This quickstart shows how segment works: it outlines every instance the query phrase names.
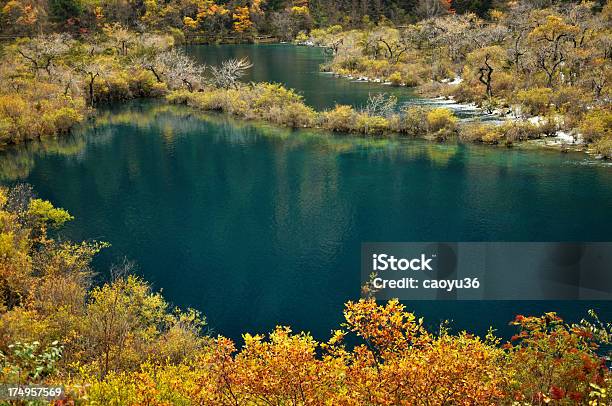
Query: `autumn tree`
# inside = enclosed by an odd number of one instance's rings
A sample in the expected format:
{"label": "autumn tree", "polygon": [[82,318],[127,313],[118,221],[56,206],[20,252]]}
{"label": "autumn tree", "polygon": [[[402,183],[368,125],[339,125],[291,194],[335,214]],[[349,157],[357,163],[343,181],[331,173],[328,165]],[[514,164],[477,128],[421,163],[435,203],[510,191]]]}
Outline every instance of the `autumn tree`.
{"label": "autumn tree", "polygon": [[189,29],[197,31],[200,30],[207,33],[212,36],[219,37],[225,32],[225,25],[232,17],[229,9],[224,5],[220,5],[211,0],[201,0],[197,2],[197,9],[195,17],[187,16],[183,18],[184,25]]}
{"label": "autumn tree", "polygon": [[29,35],[40,34],[44,26],[44,22],[46,15],[45,9],[39,3],[26,0],[10,0],[6,1],[0,1],[0,32],[4,32],[10,34],[27,34]]}
{"label": "autumn tree", "polygon": [[485,86],[485,91],[486,97],[493,97],[493,73],[502,69],[506,60],[506,52],[499,46],[491,46],[478,49],[467,55],[467,67],[472,70],[468,73],[472,76],[475,76],[480,83]]}
{"label": "autumn tree", "polygon": [[80,72],[85,78],[85,84],[87,91],[87,100],[89,105],[92,106],[96,103],[96,83],[101,76],[108,70],[108,66],[107,61],[100,59],[101,60],[84,61],[77,64],[75,68],[77,72]]}
{"label": "autumn tree", "polygon": [[25,40],[22,44],[17,44],[16,49],[17,53],[31,66],[33,73],[38,74],[40,70],[46,72],[50,78],[54,62],[62,55],[68,52],[73,41],[69,34],[55,33],[50,35],[40,36]]}
{"label": "autumn tree", "polygon": [[241,34],[247,32],[252,28],[253,24],[250,18],[250,12],[249,7],[246,6],[242,7],[236,7],[235,12],[232,14],[234,31]]}
{"label": "autumn tree", "polygon": [[81,338],[93,356],[99,357],[96,363],[99,367],[99,372],[101,379],[111,370],[132,365],[140,358],[141,341],[158,332],[147,328],[161,325],[165,322],[167,304],[159,294],[152,293],[148,285],[130,274],[132,270],[130,263],[125,263],[111,270],[114,275],[112,282],[96,288],[91,293],[86,312],[86,322],[81,333]]}
{"label": "autumn tree", "polygon": [[535,66],[544,72],[547,78],[546,83],[548,87],[551,87],[563,63],[567,61],[575,37],[580,31],[579,27],[565,22],[562,17],[555,15],[549,15],[528,34],[528,37]]}
{"label": "autumn tree", "polygon": [[103,27],[103,33],[107,36],[108,40],[114,49],[122,56],[126,56],[131,47],[136,44],[136,37],[135,33],[129,30],[120,24],[118,23],[111,24],[113,25],[108,24]]}
{"label": "autumn tree", "polygon": [[379,43],[384,46],[384,53],[386,58],[392,63],[398,63],[403,54],[411,48],[411,44],[409,42],[405,41],[406,37],[396,31],[390,35],[382,35],[377,38]]}
{"label": "autumn tree", "polygon": [[144,68],[151,72],[159,83],[165,83],[169,89],[174,89],[187,88],[190,92],[200,87],[203,81],[203,75],[205,66],[195,61],[182,51],[176,48],[172,48],[152,55],[148,54],[142,55],[133,59],[133,63]]}

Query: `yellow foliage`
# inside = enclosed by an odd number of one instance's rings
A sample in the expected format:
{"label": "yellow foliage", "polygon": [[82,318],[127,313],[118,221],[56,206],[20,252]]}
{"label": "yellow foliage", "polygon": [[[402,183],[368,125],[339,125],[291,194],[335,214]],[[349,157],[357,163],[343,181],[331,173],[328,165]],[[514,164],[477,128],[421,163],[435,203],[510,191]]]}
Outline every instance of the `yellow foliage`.
{"label": "yellow foliage", "polygon": [[188,28],[195,29],[197,28],[198,22],[190,17],[188,16],[187,16],[183,18],[183,21],[184,25],[188,27]]}
{"label": "yellow foliage", "polygon": [[355,125],[355,129],[359,132],[370,135],[374,135],[375,134],[379,135],[385,133],[389,128],[389,122],[386,118],[379,116],[373,116],[363,113],[357,114]]}
{"label": "yellow foliage", "polygon": [[399,86],[403,84],[402,77],[401,73],[397,72],[395,72],[391,74],[387,79],[392,84],[396,86]]}
{"label": "yellow foliage", "polygon": [[351,131],[354,127],[354,122],[356,118],[356,113],[351,106],[343,105],[336,105],[334,109],[323,113],[323,127],[335,131],[339,131],[346,132]]}
{"label": "yellow foliage", "polygon": [[232,341],[220,336],[182,362],[158,365],[146,361],[137,372],[110,372],[103,380],[85,372],[68,383],[68,394],[72,399],[88,398],[91,402],[105,404],[222,404],[228,399],[237,404],[416,404],[425,400],[431,404],[476,405],[509,404],[518,400],[531,404],[543,396],[558,400],[561,393],[569,400],[586,399],[595,387],[602,393],[609,389],[609,373],[590,345],[594,344],[583,327],[564,325],[551,313],[538,317],[518,317],[514,323],[521,331],[512,342],[500,347],[500,340],[489,334],[483,339],[464,332],[454,335],[443,332],[431,335],[423,326],[423,320],[406,311],[404,306],[395,299],[379,305],[372,299],[346,303],[343,329],[334,331],[328,342],[319,342],[307,333],[294,334],[289,327],[277,327],[266,336],[259,334],[243,334],[244,345],[238,351]]}
{"label": "yellow foliage", "polygon": [[427,121],[428,128],[430,132],[447,131],[454,131],[458,122],[458,119],[450,109],[444,108],[435,108],[428,112],[426,117]]}
{"label": "yellow foliage", "polygon": [[258,83],[251,87],[243,86],[236,89],[208,89],[203,92],[194,93],[186,92],[173,92],[166,97],[170,103],[179,104],[186,104],[204,110],[214,110],[249,119],[262,119],[276,124],[294,127],[310,127],[314,125],[317,114],[311,107],[305,105],[301,96],[293,91],[277,84],[265,83]]}
{"label": "yellow foliage", "polygon": [[43,227],[47,225],[56,228],[62,227],[64,223],[73,219],[73,217],[66,211],[62,209],[56,208],[48,201],[37,199],[32,199],[28,209],[28,214],[39,227]]}
{"label": "yellow foliage", "polygon": [[597,153],[608,159],[612,159],[612,138],[611,136],[607,136],[597,140],[594,144],[594,148],[596,152]]}
{"label": "yellow foliage", "polygon": [[579,130],[583,137],[588,141],[595,141],[604,138],[612,139],[612,110],[608,109],[596,109],[588,112],[581,121],[579,126]]}
{"label": "yellow foliage", "polygon": [[464,141],[475,142],[480,142],[492,144],[497,144],[502,140],[503,136],[499,129],[499,127],[495,125],[483,124],[478,123],[474,124],[468,125],[462,127],[460,131],[460,139]]}
{"label": "yellow foliage", "polygon": [[[610,389],[609,373],[597,352],[597,342],[588,326],[567,326],[552,312],[540,317],[519,317],[513,322],[521,332],[503,347],[491,333],[484,339],[463,332],[453,335],[445,331],[435,335],[426,330],[423,322],[395,299],[379,305],[373,298],[346,303],[342,328],[334,331],[327,342],[319,342],[307,333],[293,333],[289,327],[277,327],[268,336],[244,333],[244,345],[238,350],[232,341],[221,336],[214,339],[201,336],[202,317],[195,311],[170,311],[168,303],[145,282],[136,276],[118,273],[116,278],[87,292],[90,260],[99,247],[85,243],[53,242],[39,222],[62,224],[70,215],[45,201],[32,199],[24,211],[16,211],[9,204],[11,192],[0,188],[0,281],[3,295],[0,304],[0,350],[3,354],[0,378],[6,382],[35,367],[38,357],[46,362],[44,383],[67,385],[67,400],[97,404],[223,404],[229,399],[238,404],[414,404],[425,399],[433,404],[480,405],[504,404],[519,400],[530,404],[542,396],[554,399],[586,399],[595,387],[601,393]],[[34,259],[22,268],[10,267],[18,253]],[[34,249],[27,236],[39,233],[43,242]],[[12,348],[32,350],[25,361]],[[53,348],[60,348],[65,358],[56,363],[57,350],[52,357]],[[353,109],[337,106],[338,113],[353,115]],[[26,378],[31,382],[42,382],[30,372]],[[24,235],[26,244],[16,244],[18,235]],[[358,119],[379,120],[360,113]],[[18,216],[25,216],[26,222],[17,221]]]}
{"label": "yellow foliage", "polygon": [[54,84],[31,81],[25,81],[19,93],[2,94],[9,89],[0,89],[0,143],[18,143],[30,139],[48,137],[67,132],[76,124],[84,120],[86,111],[83,99],[75,99],[69,96],[64,96],[59,86]]}
{"label": "yellow foliage", "polygon": [[234,20],[233,25],[235,31],[241,33],[242,33],[250,29],[254,25],[250,19],[250,12],[248,6],[243,7],[236,7],[235,11],[232,15]]}
{"label": "yellow foliage", "polygon": [[310,12],[307,6],[295,6],[290,9],[292,14],[301,16],[305,16],[309,15]]}
{"label": "yellow foliage", "polygon": [[517,99],[525,108],[527,113],[534,115],[543,114],[547,111],[550,105],[553,93],[552,89],[546,88],[533,88],[528,90],[522,90],[517,93]]}
{"label": "yellow foliage", "polygon": [[216,4],[213,0],[203,0],[198,4],[198,8],[197,19],[199,20],[203,20],[209,17],[219,16],[223,16],[229,13],[229,11],[224,5],[220,5]]}

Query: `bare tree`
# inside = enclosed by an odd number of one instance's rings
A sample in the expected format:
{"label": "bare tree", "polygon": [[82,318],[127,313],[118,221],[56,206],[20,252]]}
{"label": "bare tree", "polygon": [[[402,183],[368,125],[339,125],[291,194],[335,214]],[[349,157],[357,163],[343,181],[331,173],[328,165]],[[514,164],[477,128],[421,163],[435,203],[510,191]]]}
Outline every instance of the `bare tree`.
{"label": "bare tree", "polygon": [[91,62],[82,64],[76,66],[75,69],[76,71],[81,73],[85,76],[85,80],[87,88],[87,99],[90,106],[93,106],[95,102],[95,83],[98,78],[106,71],[107,67],[102,63],[95,61]]}
{"label": "bare tree", "polygon": [[333,56],[337,55],[341,45],[344,43],[344,38],[339,38],[339,39],[328,41],[325,43],[324,52],[325,52],[329,55]]}
{"label": "bare tree", "polygon": [[6,203],[5,204],[5,209],[10,212],[20,214],[20,220],[22,220],[23,215],[27,210],[32,199],[35,198],[35,194],[33,188],[30,184],[26,183],[19,183],[9,189]]}
{"label": "bare tree", "polygon": [[31,65],[34,72],[38,74],[38,71],[43,70],[51,77],[51,71],[52,65],[56,59],[69,50],[73,41],[70,35],[63,33],[56,33],[48,35],[35,37],[18,48],[17,52]]}
{"label": "bare tree", "polygon": [[381,43],[385,46],[385,54],[388,60],[393,63],[398,63],[402,55],[409,50],[410,44],[401,40],[400,36],[400,40],[380,38],[379,41]]}
{"label": "bare tree", "polygon": [[173,49],[160,53],[156,59],[158,64],[164,66],[166,70],[165,74],[167,85],[171,88],[178,88],[185,86],[191,92],[203,82],[203,74],[205,70],[205,65],[197,63],[183,52],[173,48]]}
{"label": "bare tree", "polygon": [[554,78],[560,67],[566,60],[566,55],[558,46],[558,42],[546,44],[536,49],[534,53],[535,61],[536,65],[546,73],[547,79],[547,86],[551,88]]}
{"label": "bare tree", "polygon": [[360,40],[360,44],[363,49],[363,53],[368,56],[371,56],[376,59],[379,55],[380,49],[379,45],[381,36],[379,31],[374,32],[368,29],[362,36]]}
{"label": "bare tree", "polygon": [[569,50],[567,45],[574,43],[575,36],[579,33],[580,29],[579,27],[568,23],[558,16],[551,15],[546,17],[545,21],[535,27],[529,34],[529,40],[531,41],[532,49],[535,65],[547,74],[547,86],[551,87],[554,79],[559,70],[568,59]]}
{"label": "bare tree", "polygon": [[369,94],[368,100],[365,106],[360,110],[369,115],[374,116],[390,117],[396,110],[397,102],[397,98],[392,95],[388,95],[385,93],[380,93],[373,95]]}
{"label": "bare tree", "polygon": [[489,61],[491,56],[487,53],[484,58],[483,65],[479,69],[479,73],[478,80],[486,86],[486,93],[488,97],[493,97],[492,86],[492,75],[494,68],[490,65]]}
{"label": "bare tree", "polygon": [[247,70],[253,66],[251,62],[246,57],[241,59],[230,59],[225,61],[218,67],[211,66],[210,68],[212,73],[212,81],[215,86],[222,88],[237,88],[239,79],[245,75]]}
{"label": "bare tree", "polygon": [[119,54],[125,56],[128,54],[128,50],[136,43],[136,37],[134,33],[129,30],[118,23],[116,23],[111,26],[106,27],[104,30],[110,41],[112,46],[112,48],[116,49]]}
{"label": "bare tree", "polygon": [[136,57],[132,59],[132,63],[150,71],[159,83],[165,83],[171,89],[178,89],[184,87],[191,91],[200,86],[203,81],[203,74],[205,70],[205,65],[198,63],[188,56],[182,51],[175,48],[172,48],[153,55],[147,54]]}

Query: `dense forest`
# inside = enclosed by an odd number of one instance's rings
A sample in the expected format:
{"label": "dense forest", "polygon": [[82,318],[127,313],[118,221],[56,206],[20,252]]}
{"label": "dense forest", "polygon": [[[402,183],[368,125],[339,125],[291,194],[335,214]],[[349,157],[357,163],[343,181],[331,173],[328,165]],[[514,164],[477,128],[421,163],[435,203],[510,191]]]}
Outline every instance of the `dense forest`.
{"label": "dense forest", "polygon": [[[13,0],[2,7],[3,29],[10,39],[0,44],[0,77],[4,85],[0,92],[0,144],[11,144],[68,132],[73,125],[89,117],[98,102],[144,97],[168,97],[168,101],[293,127],[313,127],[378,136],[392,134],[423,136],[440,141],[449,139],[510,146],[531,139],[556,138],[561,149],[583,148],[603,159],[612,157],[612,113],[610,109],[612,4],[608,2],[493,2],[487,5],[474,2],[422,1],[417,4],[379,3],[385,14],[377,14],[374,2],[364,2],[362,9],[351,3],[351,11],[362,10],[353,19],[347,11],[341,19],[333,17],[334,10],[342,10],[342,2],[332,9],[329,3],[271,3],[255,2],[245,5],[207,1],[192,3],[95,3],[34,3],[26,5]],[[416,87],[424,96],[451,98],[459,102],[474,103],[487,112],[509,118],[503,125],[461,124],[450,110],[414,108],[398,109],[395,100],[376,95],[363,107],[339,106],[329,111],[315,112],[293,90],[269,84],[243,84],[239,79],[250,66],[249,61],[228,61],[220,66],[199,66],[176,46],[194,39],[208,43],[230,41],[254,41],[265,33],[306,45],[323,47],[331,60],[321,68],[346,77],[385,82],[392,85]],[[404,10],[406,15],[393,14],[394,9]]]}
{"label": "dense forest", "polygon": [[[118,23],[133,30],[176,29],[186,33],[199,32],[218,37],[231,33],[243,35],[268,34],[286,37],[299,31],[341,23],[345,27],[362,27],[368,24],[388,20],[396,24],[406,24],[449,13],[474,13],[485,18],[491,9],[506,10],[517,2],[504,0],[343,0],[339,1],[329,0],[232,0],[228,1],[200,0],[154,0],[132,1],[56,0],[1,0],[0,5],[0,33],[7,35],[34,35],[52,30],[80,34],[98,30],[105,24]],[[529,2],[536,8],[544,8],[558,4],[563,7],[581,1],[561,0],[538,0]],[[594,3],[595,8],[602,8],[606,0],[599,0]]]}

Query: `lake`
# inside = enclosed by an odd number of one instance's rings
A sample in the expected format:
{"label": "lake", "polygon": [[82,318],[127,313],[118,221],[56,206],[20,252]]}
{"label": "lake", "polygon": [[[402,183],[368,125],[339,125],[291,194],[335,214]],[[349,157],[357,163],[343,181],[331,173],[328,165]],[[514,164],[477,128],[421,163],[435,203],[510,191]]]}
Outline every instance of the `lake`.
{"label": "lake", "polygon": [[[167,106],[158,101],[138,101],[102,109],[97,120],[75,131],[74,135],[42,144],[32,143],[0,153],[0,181],[6,185],[19,181],[31,183],[41,197],[67,209],[76,219],[62,231],[63,238],[104,240],[113,244],[94,261],[103,281],[109,265],[126,257],[138,263],[138,272],[175,305],[199,309],[207,316],[210,330],[239,340],[241,332],[265,332],[280,324],[312,332],[315,337],[325,340],[342,319],[343,302],[360,297],[360,243],[367,241],[610,241],[612,221],[612,167],[577,153],[452,144],[444,145],[418,140],[381,140],[335,135],[321,131],[283,129],[260,123],[238,121],[216,114],[201,114],[181,106]],[[323,109],[337,103],[362,104],[373,91],[394,91],[404,103],[415,99],[409,90],[374,84],[356,83],[319,73],[317,68],[324,55],[317,49],[279,45],[257,46],[192,47],[189,52],[210,64],[226,57],[248,55],[256,65],[248,79],[277,81],[299,89],[310,105]],[[507,323],[516,313],[531,314],[555,310],[568,319],[578,320],[594,307],[604,319],[612,319],[612,306],[607,302],[488,302],[407,302],[408,309],[416,311],[433,328],[443,319],[453,319],[452,327],[483,334],[491,323],[509,335]]]}
{"label": "lake", "polygon": [[320,72],[320,66],[331,58],[320,48],[282,44],[253,45],[249,44],[235,45],[187,46],[186,51],[202,63],[209,65],[218,65],[224,60],[232,58],[247,58],[254,64],[242,80],[255,82],[266,81],[280,83],[289,88],[295,89],[303,96],[306,103],[318,110],[330,109],[337,105],[349,105],[359,108],[366,104],[369,96],[381,93],[396,97],[398,101],[398,108],[408,104],[447,106],[455,110],[456,114],[464,119],[500,120],[499,118],[485,113],[474,107],[456,104],[448,101],[419,98],[411,88],[397,87],[383,84],[338,78],[330,73]]}

